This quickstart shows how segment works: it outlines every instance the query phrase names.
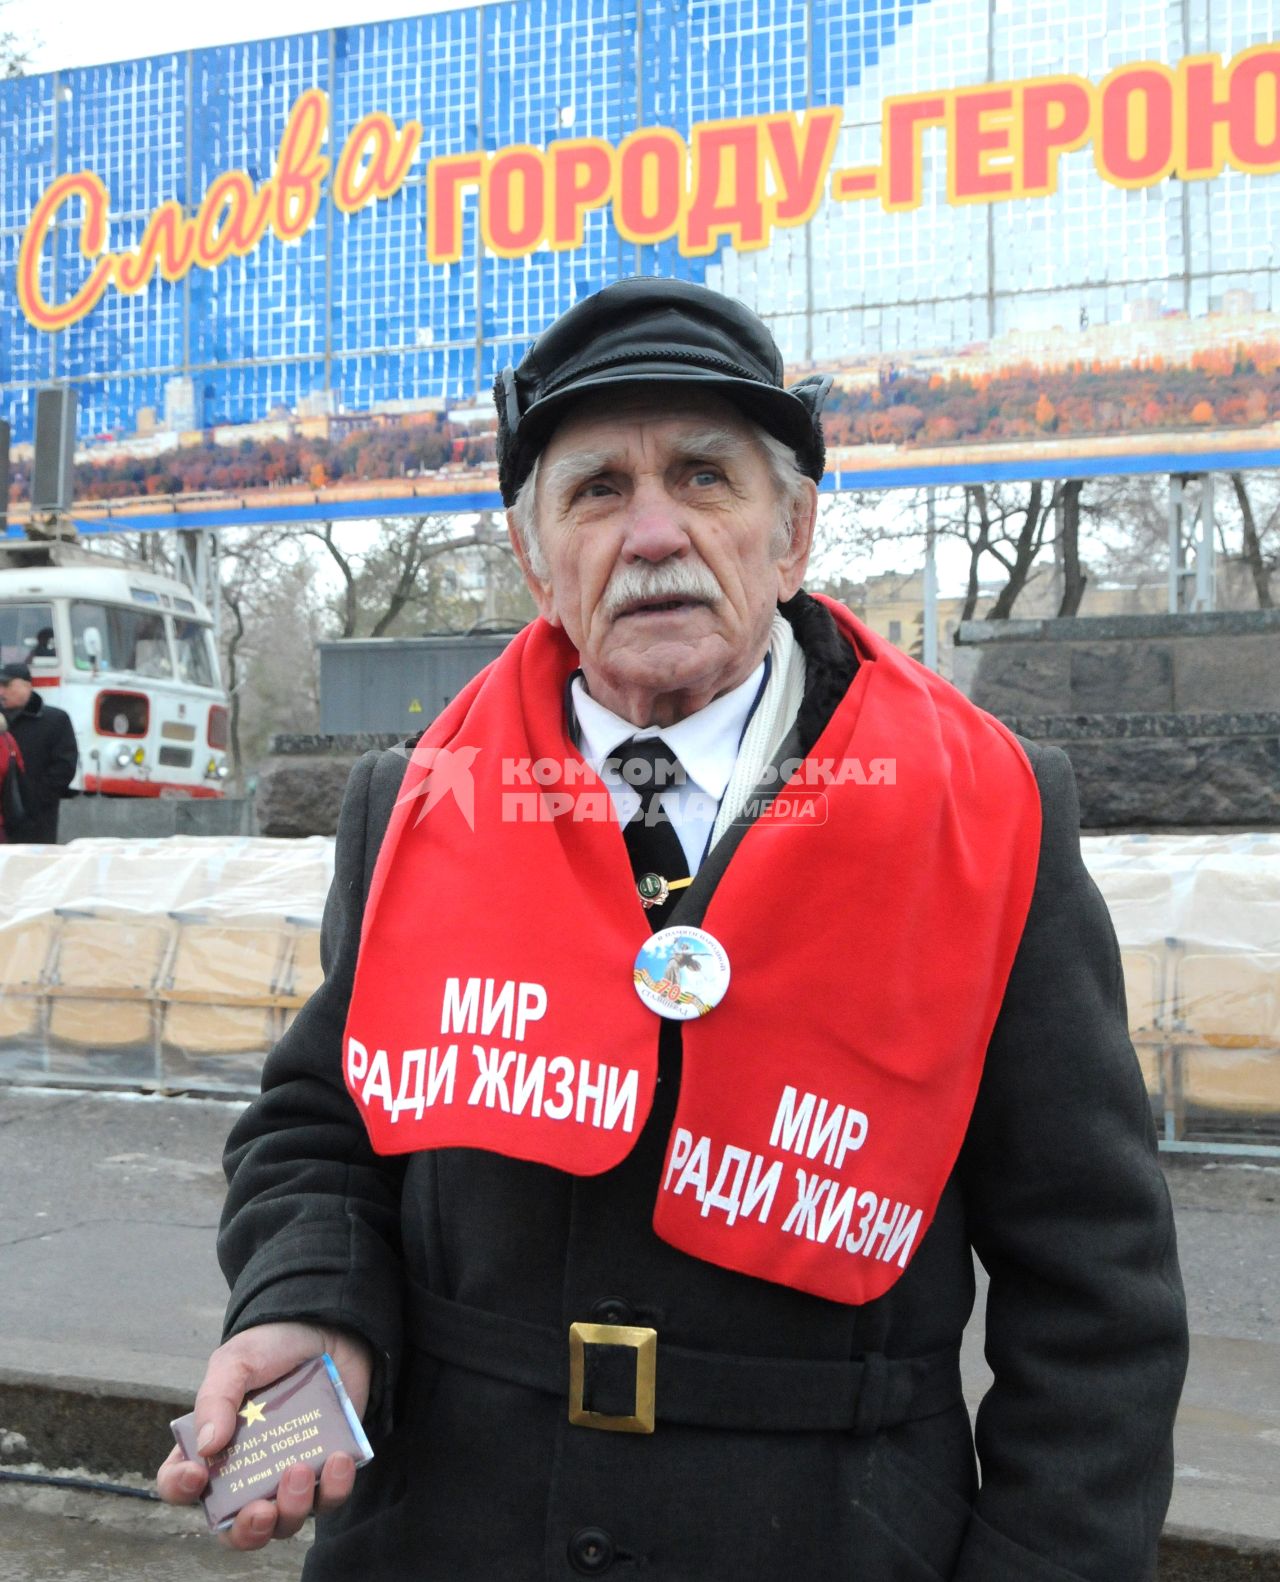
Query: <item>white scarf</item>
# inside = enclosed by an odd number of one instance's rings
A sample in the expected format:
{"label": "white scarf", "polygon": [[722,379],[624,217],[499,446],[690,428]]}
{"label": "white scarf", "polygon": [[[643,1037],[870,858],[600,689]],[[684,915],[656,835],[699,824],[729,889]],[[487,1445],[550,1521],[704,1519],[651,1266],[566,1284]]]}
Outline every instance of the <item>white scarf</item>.
{"label": "white scarf", "polygon": [[804,691],[806,672],[805,656],[794,636],[790,623],[780,614],[773,615],[769,647],[770,667],[764,692],[749,721],[712,830],[712,847],[739,815],[764,770],[795,723]]}

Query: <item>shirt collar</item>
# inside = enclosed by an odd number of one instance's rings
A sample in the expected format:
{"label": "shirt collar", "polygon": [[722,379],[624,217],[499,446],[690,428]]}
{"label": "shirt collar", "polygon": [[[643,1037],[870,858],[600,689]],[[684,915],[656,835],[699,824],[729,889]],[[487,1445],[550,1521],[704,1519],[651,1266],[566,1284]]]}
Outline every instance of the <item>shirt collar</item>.
{"label": "shirt collar", "polygon": [[634,737],[644,739],[659,736],[679,759],[687,776],[703,793],[718,800],[724,793],[732,773],[742,737],[764,674],[763,661],[739,686],[717,698],[702,709],[671,726],[638,728],[591,697],[581,674],[574,676],[571,688],[572,703],[581,732],[583,756],[608,784],[619,778],[604,771],[604,765],[622,743]]}

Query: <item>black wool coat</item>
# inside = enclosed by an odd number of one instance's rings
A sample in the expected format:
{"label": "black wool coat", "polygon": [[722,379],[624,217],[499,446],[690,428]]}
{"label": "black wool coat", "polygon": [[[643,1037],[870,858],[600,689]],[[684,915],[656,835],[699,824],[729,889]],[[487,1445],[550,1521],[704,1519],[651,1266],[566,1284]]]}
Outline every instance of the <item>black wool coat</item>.
{"label": "black wool coat", "polygon": [[[649,1225],[679,1080],[679,1031],[665,1033],[656,1106],[631,1155],[616,1169],[589,1179],[479,1151],[450,1149],[381,1160],[373,1155],[341,1077],[341,1040],[368,884],[405,765],[404,753],[368,754],[354,769],[341,817],[324,937],[327,978],[268,1060],[262,1093],[233,1129],[226,1159],[230,1188],[218,1250],[232,1287],[227,1334],[270,1320],[305,1318],[363,1334],[379,1359],[369,1420],[377,1454],[342,1511],[322,1520],[303,1575],[313,1582],[574,1582],[582,1576],[686,1582],[1141,1582],[1150,1576],[1172,1480],[1171,1428],[1186,1362],[1186,1328],[1170,1205],[1157,1159],[1147,1098],[1127,1034],[1119,956],[1106,908],[1081,863],[1073,776],[1061,752],[1028,744],[1045,815],[1035,892],[961,1155],[930,1228],[900,1281],[881,1299],[856,1309],[700,1262],[658,1240]],[[974,1251],[990,1274],[986,1351],[995,1376],[973,1432],[958,1398],[925,1417],[878,1428],[873,1414],[844,1430],[738,1429],[662,1421],[663,1347],[793,1360],[910,1359],[956,1349],[974,1300]],[[564,1393],[442,1361],[424,1290],[566,1339],[571,1322],[631,1323],[657,1329],[659,1422],[653,1435],[611,1433],[569,1424]],[[821,616],[795,620],[811,666],[805,704],[829,714],[831,667],[816,662]],[[840,919],[804,919],[802,897],[786,897],[803,926],[854,929]]]}
{"label": "black wool coat", "polygon": [[9,728],[21,751],[25,769],[24,790],[25,819],[17,829],[6,833],[11,841],[21,843],[56,843],[60,802],[77,770],[78,752],[73,727],[67,712],[46,703],[39,691],[33,691],[25,707],[9,715]]}

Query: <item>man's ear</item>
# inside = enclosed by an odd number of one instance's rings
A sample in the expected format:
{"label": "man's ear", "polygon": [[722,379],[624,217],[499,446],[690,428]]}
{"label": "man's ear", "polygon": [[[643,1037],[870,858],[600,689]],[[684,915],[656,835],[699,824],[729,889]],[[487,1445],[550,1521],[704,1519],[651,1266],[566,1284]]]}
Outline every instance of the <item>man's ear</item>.
{"label": "man's ear", "polygon": [[539,577],[533,570],[513,510],[509,509],[505,512],[510,543],[527,586],[543,619],[554,625],[559,624],[552,597],[550,580]]}
{"label": "man's ear", "polygon": [[811,553],[818,503],[818,491],[812,480],[804,479],[804,488],[791,511],[791,537],[789,545],[777,561],[779,584],[779,602],[785,602],[793,597],[800,589]]}

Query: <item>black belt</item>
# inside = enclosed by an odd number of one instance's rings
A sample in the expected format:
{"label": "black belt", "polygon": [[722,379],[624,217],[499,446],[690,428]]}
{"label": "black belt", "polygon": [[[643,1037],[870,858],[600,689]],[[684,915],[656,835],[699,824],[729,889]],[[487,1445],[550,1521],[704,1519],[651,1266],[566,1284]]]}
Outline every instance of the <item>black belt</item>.
{"label": "black belt", "polygon": [[[765,1431],[844,1431],[865,1435],[939,1413],[963,1401],[957,1348],[910,1358],[889,1358],[878,1352],[847,1360],[818,1360],[741,1356],[697,1350],[662,1342],[653,1331],[624,1326],[574,1324],[569,1333],[450,1301],[415,1284],[412,1288],[410,1341],[420,1350],[446,1363],[553,1395],[570,1397],[571,1418],[585,1426],[651,1432],[656,1421],[712,1428]],[[636,1413],[616,1418],[582,1409],[582,1350],[598,1347],[605,1351],[621,1347],[636,1351]],[[646,1369],[650,1407],[647,1422],[641,1406]],[[576,1353],[571,1381],[571,1350]]]}

